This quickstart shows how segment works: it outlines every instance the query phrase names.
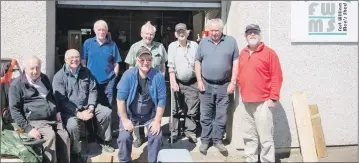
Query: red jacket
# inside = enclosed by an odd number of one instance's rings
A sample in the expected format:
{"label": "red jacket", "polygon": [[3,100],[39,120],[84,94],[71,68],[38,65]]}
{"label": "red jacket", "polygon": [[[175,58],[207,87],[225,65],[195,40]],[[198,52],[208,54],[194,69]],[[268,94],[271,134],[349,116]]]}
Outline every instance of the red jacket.
{"label": "red jacket", "polygon": [[275,100],[279,100],[281,87],[283,78],[279,59],[277,55],[273,50],[268,47],[263,44],[265,43],[260,43],[259,48],[250,55],[250,50],[246,46],[240,53],[239,60],[238,65],[239,63],[238,69],[239,67],[237,83],[240,89],[241,97],[244,102],[261,102],[265,101],[269,99]]}

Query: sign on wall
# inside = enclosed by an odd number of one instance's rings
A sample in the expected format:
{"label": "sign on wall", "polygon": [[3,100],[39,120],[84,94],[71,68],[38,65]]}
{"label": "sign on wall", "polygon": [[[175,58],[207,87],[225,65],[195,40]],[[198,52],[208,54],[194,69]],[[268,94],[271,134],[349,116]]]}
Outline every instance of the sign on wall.
{"label": "sign on wall", "polygon": [[358,1],[345,1],[291,1],[291,41],[294,42],[358,42]]}

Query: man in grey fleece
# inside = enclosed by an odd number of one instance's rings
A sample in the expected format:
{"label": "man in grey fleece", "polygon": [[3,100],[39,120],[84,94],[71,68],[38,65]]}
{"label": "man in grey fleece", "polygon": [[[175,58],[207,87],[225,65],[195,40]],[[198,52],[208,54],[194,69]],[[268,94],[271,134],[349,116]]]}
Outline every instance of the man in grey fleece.
{"label": "man in grey fleece", "polygon": [[[97,136],[99,137],[100,144],[104,152],[112,152],[115,150],[107,144],[111,139],[111,109],[98,103],[97,100],[97,93],[96,82],[90,71],[86,68],[80,65],[80,55],[78,51],[74,49],[66,50],[65,57],[65,63],[62,69],[59,70],[55,75],[53,81],[53,86],[56,100],[62,110],[62,116],[66,125],[67,130],[70,136],[71,142],[71,159],[77,162],[86,162],[87,157],[81,150],[81,146],[79,141],[80,137],[80,126],[87,122],[90,126],[94,124],[89,124],[95,122]],[[94,119],[93,121],[89,121],[90,119]]]}

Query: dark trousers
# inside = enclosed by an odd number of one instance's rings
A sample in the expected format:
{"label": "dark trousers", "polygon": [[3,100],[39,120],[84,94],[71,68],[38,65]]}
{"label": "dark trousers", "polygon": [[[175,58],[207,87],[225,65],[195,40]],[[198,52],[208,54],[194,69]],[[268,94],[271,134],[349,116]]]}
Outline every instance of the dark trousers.
{"label": "dark trousers", "polygon": [[208,83],[208,81],[203,80],[204,85],[205,87],[205,91],[200,93],[200,123],[202,128],[201,137],[201,142],[206,145],[212,141],[216,144],[218,143],[222,143],[222,139],[224,134],[226,122],[227,122],[227,111],[229,104],[229,96],[227,93],[227,89],[229,82],[222,84],[218,84]]}
{"label": "dark trousers", "polygon": [[[125,131],[120,131],[119,134],[117,141],[119,150],[118,157],[120,162],[130,162],[131,160],[132,147],[133,137],[131,132]],[[158,135],[152,135],[150,132],[149,128],[149,124],[145,127],[147,127],[148,133],[148,142],[147,146],[148,152],[148,162],[157,162],[157,156],[161,146],[162,133],[162,129]],[[124,129],[121,119],[119,129]],[[138,122],[133,122],[134,126]]]}
{"label": "dark trousers", "polygon": [[71,140],[71,153],[77,154],[82,151],[81,150],[80,137],[80,133],[81,125],[85,125],[85,123],[88,123],[87,125],[94,125],[89,123],[91,123],[95,123],[97,136],[103,141],[110,141],[112,137],[111,132],[111,114],[112,110],[99,104],[95,109],[94,112],[94,117],[88,121],[85,122],[79,119],[75,116],[70,117],[64,116],[64,119],[66,126],[68,132]]}
{"label": "dark trousers", "polygon": [[116,79],[115,75],[112,77],[106,82],[102,84],[98,84],[97,86],[98,94],[98,103],[103,105],[104,106],[108,107],[112,109],[113,94],[114,92],[115,85]]}
{"label": "dark trousers", "polygon": [[197,87],[197,85],[196,78],[194,78],[188,82],[182,82],[178,80],[177,80],[179,87],[179,92],[174,92],[174,100],[175,106],[172,111],[173,115],[173,123],[171,124],[172,134],[173,135],[178,135],[179,133],[179,121],[181,117],[185,117],[185,125],[184,132],[186,136],[193,135],[195,135],[197,126],[195,121],[198,114],[199,109],[199,91]]}

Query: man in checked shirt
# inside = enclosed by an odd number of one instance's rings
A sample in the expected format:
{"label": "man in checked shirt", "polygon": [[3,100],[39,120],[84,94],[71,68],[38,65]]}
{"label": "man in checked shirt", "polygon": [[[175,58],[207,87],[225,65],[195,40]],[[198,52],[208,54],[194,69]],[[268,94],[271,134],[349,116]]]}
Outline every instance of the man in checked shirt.
{"label": "man in checked shirt", "polygon": [[193,41],[187,40],[187,38],[190,32],[187,28],[185,24],[180,23],[175,26],[175,35],[178,40],[173,42],[169,45],[168,52],[168,64],[171,88],[174,93],[175,103],[176,107],[172,110],[173,114],[173,123],[171,124],[173,143],[180,139],[182,135],[179,131],[179,119],[183,113],[185,120],[184,133],[186,137],[188,137],[189,141],[195,143],[197,142],[196,133],[197,128],[195,118],[197,117],[199,105],[199,91],[197,87],[197,83],[196,76],[194,70],[195,55],[198,47],[197,43]]}

